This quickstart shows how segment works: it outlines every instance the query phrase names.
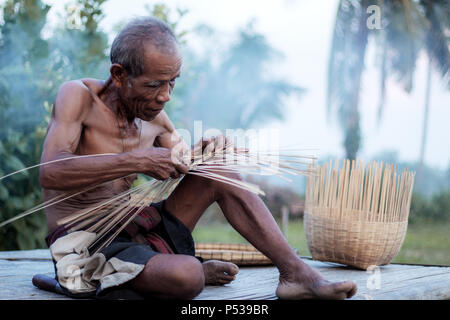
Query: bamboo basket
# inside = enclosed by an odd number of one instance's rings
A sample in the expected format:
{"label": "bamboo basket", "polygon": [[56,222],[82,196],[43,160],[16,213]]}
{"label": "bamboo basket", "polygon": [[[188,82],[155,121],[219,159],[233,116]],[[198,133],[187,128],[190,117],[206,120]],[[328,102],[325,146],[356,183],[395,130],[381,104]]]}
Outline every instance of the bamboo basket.
{"label": "bamboo basket", "polygon": [[313,259],[323,261],[335,262],[366,270],[370,267],[389,264],[398,253],[404,240],[406,233],[415,173],[405,169],[401,174],[397,173],[397,166],[373,162],[366,166],[363,161],[353,161],[345,160],[341,168],[337,159],[333,167],[332,162],[317,167],[315,175],[309,176],[307,182],[304,221],[304,225],[307,244]]}
{"label": "bamboo basket", "polygon": [[195,255],[201,257],[204,261],[211,260],[219,260],[234,263],[239,266],[246,265],[246,266],[255,265],[268,265],[272,264],[271,260],[251,245],[249,244],[237,244],[215,243],[195,243]]}

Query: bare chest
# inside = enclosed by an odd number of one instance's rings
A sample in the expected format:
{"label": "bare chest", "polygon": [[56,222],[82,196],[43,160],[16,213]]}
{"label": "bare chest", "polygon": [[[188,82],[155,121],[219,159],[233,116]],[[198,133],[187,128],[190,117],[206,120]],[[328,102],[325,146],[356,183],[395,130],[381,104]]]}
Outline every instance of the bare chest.
{"label": "bare chest", "polygon": [[96,105],[85,122],[83,126],[77,151],[81,155],[111,153],[121,153],[143,148],[147,148],[152,147],[160,131],[158,127],[150,122],[146,122],[136,118],[133,123],[129,123],[125,124],[119,121],[116,115],[111,111],[100,105]]}
{"label": "bare chest", "polygon": [[[152,147],[156,138],[161,133],[157,126],[139,119],[135,119],[134,123],[128,125],[124,125],[119,122],[115,114],[104,106],[100,105],[95,105],[83,126],[79,143],[76,153],[80,155],[103,154],[108,154],[112,153],[117,154]],[[137,173],[126,177],[114,180],[108,183],[101,188],[103,191],[97,190],[95,197],[108,197],[112,195],[120,193],[130,188],[133,182],[137,178]]]}

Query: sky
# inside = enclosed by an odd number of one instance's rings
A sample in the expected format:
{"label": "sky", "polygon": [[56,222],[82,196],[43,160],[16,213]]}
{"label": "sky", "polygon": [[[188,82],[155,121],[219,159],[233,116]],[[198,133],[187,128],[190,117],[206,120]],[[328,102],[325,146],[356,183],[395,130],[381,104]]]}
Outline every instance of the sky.
{"label": "sky", "polygon": [[[176,0],[165,0],[165,4],[172,8],[178,7],[190,10],[181,22],[180,29],[189,29],[200,23],[205,23],[217,30],[221,36],[220,41],[226,43],[235,39],[236,32],[251,20],[254,24],[254,29],[264,35],[271,46],[283,54],[283,58],[273,62],[268,71],[272,76],[286,80],[295,85],[305,88],[306,92],[299,98],[287,99],[285,118],[284,122],[273,122],[268,125],[271,129],[279,129],[280,145],[315,149],[315,153],[320,159],[329,155],[344,157],[342,143],[343,137],[336,120],[335,112],[327,121],[326,99],[327,67],[338,0],[298,0],[269,1],[263,0],[226,0],[207,1],[195,0],[186,1]],[[427,60],[425,55],[420,55],[414,80],[414,90],[408,95],[393,81],[388,81],[385,110],[382,121],[378,126],[376,120],[379,86],[379,74],[375,64],[373,50],[368,51],[360,98],[361,124],[363,139],[359,157],[367,160],[383,151],[394,151],[398,153],[399,161],[417,161],[419,157],[423,120],[426,82]],[[440,81],[438,74],[434,71],[432,78],[428,138],[425,156],[425,162],[432,167],[444,169],[450,166],[450,93]],[[103,5],[105,17],[100,26],[113,35],[113,26],[132,17],[146,14],[144,5],[156,2],[137,0],[109,0]],[[58,13],[62,13],[66,0],[43,0],[52,6],[49,16],[50,24],[57,20]]]}

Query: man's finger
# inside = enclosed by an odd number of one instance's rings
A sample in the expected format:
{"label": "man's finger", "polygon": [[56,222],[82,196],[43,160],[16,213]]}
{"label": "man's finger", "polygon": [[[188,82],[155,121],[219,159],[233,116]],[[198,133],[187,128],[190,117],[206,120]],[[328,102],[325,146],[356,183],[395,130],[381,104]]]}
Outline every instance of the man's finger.
{"label": "man's finger", "polygon": [[234,146],[234,140],[230,137],[225,137],[226,148]]}
{"label": "man's finger", "polygon": [[215,146],[214,141],[210,141],[210,143],[206,145],[206,147],[204,149],[203,153],[206,155],[208,155],[214,151]]}
{"label": "man's finger", "polygon": [[216,153],[217,151],[222,152],[225,146],[225,137],[222,135],[220,135],[215,138]]}
{"label": "man's finger", "polygon": [[178,172],[182,174],[186,174],[189,170],[189,167],[186,165],[180,162],[180,163],[175,164],[175,168]]}
{"label": "man's finger", "polygon": [[211,138],[202,138],[201,142],[202,146],[202,150],[203,149],[213,142],[213,139]]}
{"label": "man's finger", "polygon": [[233,154],[236,149],[234,145],[234,141],[230,137],[226,137],[226,143],[225,147],[227,155],[228,154]]}
{"label": "man's finger", "polygon": [[215,137],[215,154],[219,157],[223,159],[224,155],[225,141],[225,137],[222,135]]}
{"label": "man's finger", "polygon": [[170,175],[171,178],[176,179],[180,177],[180,173],[176,170],[173,170]]}

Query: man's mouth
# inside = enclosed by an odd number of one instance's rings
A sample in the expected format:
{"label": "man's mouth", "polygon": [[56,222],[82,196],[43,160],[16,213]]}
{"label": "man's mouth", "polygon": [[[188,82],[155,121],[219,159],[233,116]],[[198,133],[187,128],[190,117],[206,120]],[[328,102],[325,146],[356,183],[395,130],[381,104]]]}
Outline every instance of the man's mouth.
{"label": "man's mouth", "polygon": [[149,107],[148,109],[152,112],[159,112],[163,110],[164,106],[163,104],[162,106],[158,107]]}
{"label": "man's mouth", "polygon": [[146,110],[142,110],[141,116],[148,119],[153,119],[163,110],[163,106],[162,108],[147,108]]}

